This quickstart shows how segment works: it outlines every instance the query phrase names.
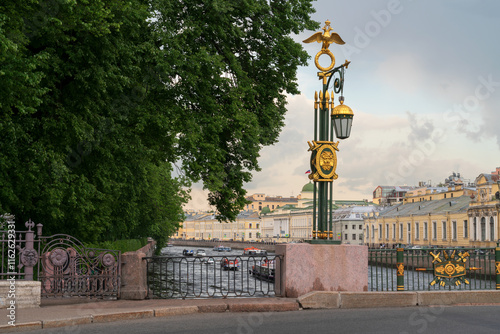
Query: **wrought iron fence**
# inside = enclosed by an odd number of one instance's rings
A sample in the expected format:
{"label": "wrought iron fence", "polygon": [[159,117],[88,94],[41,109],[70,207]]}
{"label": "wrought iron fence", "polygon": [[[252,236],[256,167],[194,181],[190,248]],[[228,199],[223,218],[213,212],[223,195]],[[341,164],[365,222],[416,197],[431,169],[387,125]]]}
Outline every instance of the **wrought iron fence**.
{"label": "wrought iron fence", "polygon": [[73,296],[84,297],[119,297],[120,285],[121,252],[116,250],[99,249],[86,247],[78,240],[69,235],[59,234],[48,237],[41,237],[43,248],[41,252],[39,279],[41,283],[41,291],[42,297],[69,297]]}
{"label": "wrought iron fence", "polygon": [[147,262],[147,279],[149,298],[178,298],[241,297],[278,296],[278,292],[275,289],[275,278],[282,265],[282,256],[272,255],[268,256],[185,256],[181,257],[159,256],[144,258]]}
{"label": "wrought iron fence", "polygon": [[17,280],[36,280],[41,281],[41,297],[63,297],[79,296],[103,298],[101,297],[119,297],[120,287],[121,251],[87,248],[78,240],[71,236],[63,234],[48,236],[42,236],[42,224],[36,225],[36,234],[34,230],[35,223],[30,220],[24,224],[28,231],[15,231],[14,216],[6,215],[2,217],[5,222],[0,230],[0,244],[2,259],[0,270],[0,279],[5,279],[13,277]]}
{"label": "wrought iron fence", "polygon": [[369,269],[368,276],[369,291],[420,291],[427,290],[431,291],[438,290],[487,290],[500,289],[500,248],[480,248],[482,249],[458,247],[454,248],[424,248],[370,249],[368,260]]}

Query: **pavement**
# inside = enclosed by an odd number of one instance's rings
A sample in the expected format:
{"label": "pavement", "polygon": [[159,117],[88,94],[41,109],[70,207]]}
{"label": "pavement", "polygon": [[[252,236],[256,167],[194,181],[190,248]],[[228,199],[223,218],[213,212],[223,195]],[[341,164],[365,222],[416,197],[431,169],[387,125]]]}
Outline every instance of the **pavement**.
{"label": "pavement", "polygon": [[200,299],[172,299],[130,300],[81,300],[73,299],[50,299],[42,300],[42,305],[38,308],[24,308],[15,310],[15,326],[9,325],[9,310],[0,308],[0,333],[22,331],[27,331],[33,329],[51,328],[87,324],[156,317],[164,317],[197,313],[222,312],[261,312],[294,311],[301,309],[296,298],[254,298]]}
{"label": "pavement", "polygon": [[134,319],[183,315],[200,313],[227,312],[266,312],[297,311],[303,309],[349,309],[394,307],[437,306],[441,307],[457,305],[464,306],[500,306],[500,290],[466,290],[462,291],[411,291],[389,292],[368,292],[314,291],[297,298],[268,297],[264,298],[236,298],[176,299],[116,300],[110,300],[67,298],[57,299],[43,298],[41,306],[37,308],[23,308],[14,310],[15,326],[8,325],[10,313],[9,309],[0,309],[0,333],[22,331],[28,331],[32,329],[52,328],[94,323],[113,322]]}

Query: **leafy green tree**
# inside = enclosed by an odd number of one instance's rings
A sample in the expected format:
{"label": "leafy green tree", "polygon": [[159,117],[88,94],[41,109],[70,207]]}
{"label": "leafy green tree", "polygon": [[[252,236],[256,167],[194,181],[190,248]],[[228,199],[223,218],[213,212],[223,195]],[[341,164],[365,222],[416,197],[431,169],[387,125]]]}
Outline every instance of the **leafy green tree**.
{"label": "leafy green tree", "polygon": [[160,1],[152,1],[155,12],[154,26],[162,46],[163,54],[169,65],[167,72],[171,80],[170,93],[176,97],[175,106],[183,117],[178,125],[179,133],[178,149],[188,176],[193,180],[202,180],[206,189],[210,191],[209,202],[218,208],[219,218],[233,220],[246,203],[245,198],[244,183],[251,180],[251,171],[259,169],[257,159],[261,148],[276,142],[283,124],[286,107],[286,93],[297,94],[296,70],[298,66],[306,64],[308,54],[289,35],[306,29],[315,30],[319,24],[310,19],[310,14],[314,11],[310,1],[303,0],[285,1],[193,1]]}
{"label": "leafy green tree", "polygon": [[[135,237],[152,236],[160,242],[175,232],[182,217],[182,205],[190,198],[186,190],[192,181],[202,180],[210,193],[209,201],[217,207],[221,219],[233,220],[245,203],[244,183],[250,181],[252,170],[260,170],[257,161],[261,147],[275,143],[283,124],[287,93],[297,93],[296,68],[306,62],[307,54],[288,35],[319,26],[308,17],[313,11],[310,1],[225,1],[105,0],[101,1],[49,0],[4,0],[0,5],[0,185],[0,212],[15,213],[18,224],[30,219],[44,224],[44,234],[67,233],[88,242]],[[181,164],[180,171],[173,171],[177,162]]]}

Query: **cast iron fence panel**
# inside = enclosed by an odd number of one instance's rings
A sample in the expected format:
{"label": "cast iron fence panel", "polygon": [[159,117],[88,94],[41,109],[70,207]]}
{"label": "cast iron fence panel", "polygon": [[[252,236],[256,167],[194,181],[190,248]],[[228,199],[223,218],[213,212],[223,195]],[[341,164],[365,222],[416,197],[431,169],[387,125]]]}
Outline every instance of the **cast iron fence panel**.
{"label": "cast iron fence panel", "polygon": [[39,277],[41,284],[42,297],[74,296],[85,297],[118,297],[120,288],[120,251],[103,249],[87,248],[78,240],[70,235],[58,234],[48,237],[41,237],[43,246],[40,259],[41,263]]}
{"label": "cast iron fence panel", "polygon": [[113,250],[86,248],[79,240],[71,236],[63,234],[48,236],[42,236],[42,224],[36,225],[38,232],[32,231],[36,224],[30,220],[26,223],[27,231],[14,231],[14,216],[3,216],[5,221],[0,232],[0,242],[2,261],[0,279],[5,279],[13,277],[17,280],[37,280],[41,282],[41,297],[71,297],[75,296],[99,298],[108,297],[119,297],[120,286],[121,252]]}
{"label": "cast iron fence panel", "polygon": [[148,298],[180,298],[243,297],[278,296],[274,283],[277,272],[281,271],[282,257],[277,255],[261,256],[224,256],[182,257],[158,256],[144,258],[147,262],[147,270]]}
{"label": "cast iron fence panel", "polygon": [[[500,278],[499,266],[496,260],[496,248],[467,248],[458,247],[454,248],[432,248],[410,249],[386,249],[370,249],[368,260],[369,269],[368,276],[369,291],[402,291],[469,290],[493,290],[498,288],[497,282]],[[462,283],[441,285],[437,284],[430,285],[435,280],[433,264],[434,256],[438,254],[444,255],[445,251],[448,256],[465,252],[469,254],[465,263],[466,273],[464,277],[469,284]]]}

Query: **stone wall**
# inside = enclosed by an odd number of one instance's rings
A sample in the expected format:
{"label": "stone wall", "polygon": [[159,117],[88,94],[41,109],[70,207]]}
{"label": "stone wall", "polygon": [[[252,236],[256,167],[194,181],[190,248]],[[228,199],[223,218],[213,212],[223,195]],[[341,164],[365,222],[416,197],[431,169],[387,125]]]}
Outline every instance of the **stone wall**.
{"label": "stone wall", "polygon": [[121,284],[120,299],[140,300],[146,298],[148,294],[147,287],[147,265],[145,259],[143,258],[153,256],[157,242],[150,238],[148,240],[148,244],[134,252],[127,252],[121,255]]}

